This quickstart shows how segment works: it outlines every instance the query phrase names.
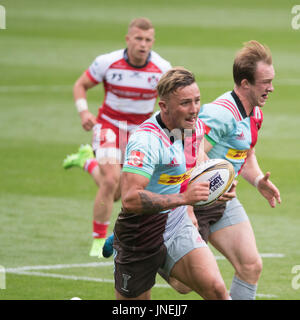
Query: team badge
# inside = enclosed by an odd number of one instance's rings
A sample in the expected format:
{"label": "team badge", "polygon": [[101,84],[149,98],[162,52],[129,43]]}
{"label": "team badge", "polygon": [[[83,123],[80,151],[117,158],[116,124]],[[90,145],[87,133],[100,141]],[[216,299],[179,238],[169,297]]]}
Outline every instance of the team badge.
{"label": "team badge", "polygon": [[130,153],[128,164],[132,166],[139,167],[143,167],[143,163],[144,153],[143,153],[139,151],[131,151],[131,155]]}

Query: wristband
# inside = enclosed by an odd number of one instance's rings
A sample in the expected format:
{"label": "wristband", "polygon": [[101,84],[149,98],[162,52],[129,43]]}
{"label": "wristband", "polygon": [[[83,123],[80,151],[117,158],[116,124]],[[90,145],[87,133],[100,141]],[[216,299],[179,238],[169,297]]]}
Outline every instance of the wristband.
{"label": "wristband", "polygon": [[253,185],[257,188],[260,180],[265,176],[262,174],[261,174],[257,176],[254,181]]}
{"label": "wristband", "polygon": [[87,100],[83,98],[79,98],[81,99],[77,99],[75,102],[75,105],[77,109],[77,110],[79,113],[83,111],[88,110],[88,107]]}

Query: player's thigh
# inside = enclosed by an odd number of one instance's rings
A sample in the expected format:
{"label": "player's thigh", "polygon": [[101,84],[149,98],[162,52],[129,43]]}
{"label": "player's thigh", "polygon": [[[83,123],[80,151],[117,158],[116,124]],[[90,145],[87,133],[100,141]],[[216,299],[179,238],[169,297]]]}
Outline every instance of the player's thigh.
{"label": "player's thigh", "polygon": [[241,265],[249,265],[255,263],[259,258],[259,254],[257,249],[256,242],[253,230],[249,220],[240,223],[225,227],[214,232],[210,234],[209,238],[209,242],[229,260],[237,270]]}
{"label": "player's thigh", "polygon": [[197,292],[200,290],[204,290],[217,282],[223,283],[223,281],[217,264],[214,256],[211,251],[208,247],[200,247],[202,248],[197,248],[191,251],[180,259],[176,263],[171,271],[171,277],[174,277],[188,286]]}

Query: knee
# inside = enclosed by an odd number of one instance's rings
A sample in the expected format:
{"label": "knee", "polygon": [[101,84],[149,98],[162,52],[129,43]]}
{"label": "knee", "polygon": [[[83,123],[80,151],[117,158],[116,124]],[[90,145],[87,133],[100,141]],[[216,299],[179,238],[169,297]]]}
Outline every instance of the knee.
{"label": "knee", "polygon": [[107,173],[101,177],[101,187],[106,188],[104,189],[110,190],[110,192],[114,190],[115,192],[119,186],[120,176],[119,174],[111,173]]}
{"label": "knee", "polygon": [[249,262],[241,264],[238,269],[237,271],[240,278],[245,281],[250,283],[254,282],[255,283],[258,281],[261,274],[263,265],[262,260],[260,256],[257,256],[256,258]]}

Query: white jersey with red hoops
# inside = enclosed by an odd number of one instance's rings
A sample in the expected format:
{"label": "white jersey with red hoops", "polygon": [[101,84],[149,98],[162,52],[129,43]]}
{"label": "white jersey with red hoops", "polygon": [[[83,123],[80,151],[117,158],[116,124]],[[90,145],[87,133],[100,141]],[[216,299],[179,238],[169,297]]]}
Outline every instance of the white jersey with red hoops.
{"label": "white jersey with red hoops", "polygon": [[170,63],[162,58],[156,52],[151,51],[145,65],[141,67],[132,66],[128,59],[127,50],[122,49],[110,53],[101,55],[97,57],[88,69],[86,73],[91,80],[96,83],[103,82],[105,93],[104,101],[102,105],[99,109],[98,118],[98,122],[102,119],[106,120],[118,127],[126,125],[129,131],[150,117],[154,109],[157,96],[156,86],[162,75],[171,68]]}

